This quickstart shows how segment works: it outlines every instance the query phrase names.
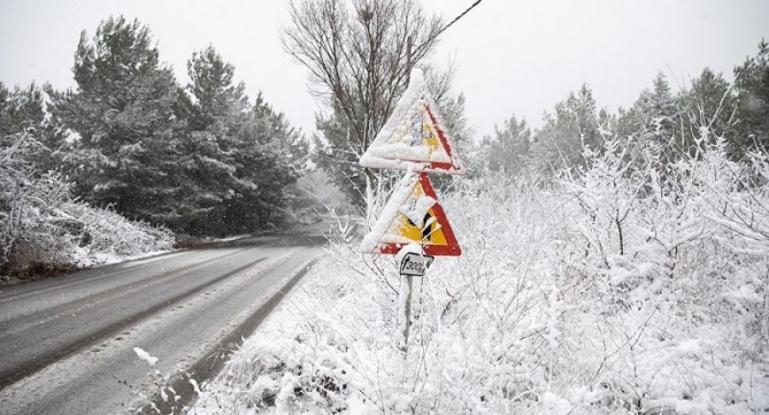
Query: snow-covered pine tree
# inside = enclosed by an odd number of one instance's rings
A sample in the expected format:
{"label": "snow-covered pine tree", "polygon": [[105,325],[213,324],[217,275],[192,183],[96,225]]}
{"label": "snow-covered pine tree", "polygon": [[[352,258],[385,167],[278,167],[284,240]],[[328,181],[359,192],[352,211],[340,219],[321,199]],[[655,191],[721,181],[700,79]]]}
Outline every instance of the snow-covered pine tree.
{"label": "snow-covered pine tree", "polygon": [[112,205],[119,212],[129,217],[146,219],[158,223],[174,224],[180,218],[175,205],[181,194],[176,182],[176,174],[178,154],[176,144],[182,125],[179,112],[180,92],[170,67],[161,65],[157,48],[153,43],[149,29],[136,20],[130,21],[121,16],[107,18],[99,25],[93,38],[88,38],[83,31],[77,48],[73,70],[76,83],[76,90],[52,95],[53,112],[65,126],[78,134],[79,138],[74,144],[74,153],[69,157],[70,175],[76,180],[78,193],[88,201],[100,206]]}
{"label": "snow-covered pine tree", "polygon": [[628,159],[639,168],[646,163],[645,157],[648,150],[658,154],[655,158],[662,169],[666,168],[674,161],[681,158],[682,152],[680,146],[676,147],[675,135],[680,129],[681,115],[668,82],[664,74],[660,71],[654,79],[652,88],[641,91],[639,97],[627,111],[620,109],[614,131],[618,137],[623,140],[630,150],[627,154]]}
{"label": "snow-covered pine tree", "polygon": [[192,82],[186,86],[194,101],[190,104],[189,131],[181,144],[183,154],[180,163],[185,175],[184,187],[186,195],[184,207],[184,229],[195,234],[222,233],[225,226],[225,204],[243,189],[237,184],[235,161],[233,157],[234,140],[232,136],[242,122],[248,105],[243,83],[234,84],[234,67],[223,60],[213,47],[209,46],[204,50],[195,52],[187,64],[188,74]]}
{"label": "snow-covered pine tree", "polygon": [[39,127],[43,123],[44,117],[42,92],[34,83],[25,88],[16,87],[12,90],[7,88],[0,81],[0,137],[5,137],[9,135],[16,134],[26,130]]}
{"label": "snow-covered pine tree", "polygon": [[54,170],[60,172],[62,165],[62,160],[67,156],[69,149],[65,139],[64,132],[47,110],[47,91],[52,88],[48,85],[44,85],[42,89],[33,83],[23,88],[16,86],[10,91],[0,81],[0,145],[9,146],[19,139],[18,135],[24,133],[35,138],[38,147],[35,152],[26,153],[30,158],[26,161],[33,164],[35,169],[42,173]]}
{"label": "snow-covered pine tree", "polygon": [[670,145],[668,141],[675,129],[678,119],[676,104],[669,85],[664,74],[660,72],[654,79],[652,88],[643,90],[629,111],[625,115],[629,120],[631,133],[636,134],[640,132],[645,137],[665,146]]}
{"label": "snow-covered pine tree", "polygon": [[734,128],[735,122],[736,98],[729,83],[725,80],[721,74],[716,74],[706,67],[700,75],[692,81],[690,87],[679,94],[677,98],[679,105],[682,110],[682,118],[677,133],[675,144],[686,154],[696,154],[698,146],[697,142],[703,128],[707,129],[710,137],[722,137],[726,139],[729,145],[727,150],[731,158],[742,158],[746,151],[742,144],[742,140],[737,138]]}
{"label": "snow-covered pine tree", "polygon": [[509,174],[517,174],[521,172],[528,159],[531,145],[531,138],[532,134],[530,129],[524,120],[519,120],[513,115],[508,119],[504,120],[501,126],[495,126],[495,131],[493,136],[485,137],[482,144],[483,150],[482,149],[483,158],[487,163],[488,168],[493,171],[502,171]]}
{"label": "snow-covered pine tree", "polygon": [[276,112],[260,94],[256,98],[254,104],[233,136],[234,142],[233,156],[237,167],[236,176],[242,190],[242,197],[234,198],[228,203],[226,212],[232,232],[240,232],[256,228],[275,225],[282,220],[293,198],[290,187],[304,171],[308,157],[307,143],[297,130],[290,125],[282,113]]}
{"label": "snow-covered pine tree", "polygon": [[195,53],[188,63],[188,73],[192,82],[187,86],[194,99],[189,124],[191,131],[182,144],[184,170],[187,177],[185,185],[191,195],[185,206],[188,230],[194,233],[221,234],[252,231],[280,218],[286,205],[285,187],[297,179],[297,172],[306,151],[298,134],[288,123],[281,114],[275,113],[260,94],[251,109],[242,83],[234,84],[234,67],[223,60],[212,46],[204,50]]}
{"label": "snow-covered pine tree", "polygon": [[738,104],[737,109],[738,123],[737,128],[740,133],[736,135],[744,139],[744,148],[751,148],[758,147],[764,150],[769,150],[769,106],[769,42],[762,40],[758,46],[757,56],[748,58],[742,65],[734,69]]}
{"label": "snow-covered pine tree", "polygon": [[552,114],[546,113],[543,127],[537,131],[532,140],[532,155],[536,162],[536,169],[548,175],[564,167],[584,166],[585,162],[582,153],[583,145],[596,149],[603,146],[600,129],[600,125],[606,122],[610,116],[603,110],[598,110],[591,91],[587,85],[583,85],[577,93],[571,93],[567,99],[557,104]]}

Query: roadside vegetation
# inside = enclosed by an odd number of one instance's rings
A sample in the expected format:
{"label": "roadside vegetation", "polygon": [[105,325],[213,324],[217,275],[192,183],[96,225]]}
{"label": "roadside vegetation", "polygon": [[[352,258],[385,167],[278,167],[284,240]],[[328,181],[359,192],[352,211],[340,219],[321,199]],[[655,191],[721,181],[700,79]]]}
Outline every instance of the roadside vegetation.
{"label": "roadside vegetation", "polygon": [[[360,256],[354,236],[341,232],[321,262],[263,328],[244,344],[218,381],[206,387],[194,413],[247,413],[251,409],[288,413],[344,412],[357,413],[447,413],[652,414],[654,408],[680,414],[743,414],[769,409],[769,308],[768,260],[769,254],[769,185],[769,159],[757,153],[744,162],[729,161],[723,140],[703,141],[697,155],[680,160],[663,174],[655,146],[641,151],[644,161],[631,173],[617,138],[608,137],[603,154],[585,151],[586,168],[558,174],[551,184],[491,173],[462,184],[442,200],[464,248],[459,259],[438,258],[426,277],[417,283],[413,335],[406,356],[398,348],[398,277],[393,259]],[[755,177],[762,184],[746,186],[743,177]]]}
{"label": "roadside vegetation", "polygon": [[34,160],[47,150],[44,145],[26,133],[20,133],[6,146],[0,147],[0,248],[0,276],[12,276],[20,279],[54,275],[86,267],[120,261],[127,258],[170,250],[174,241],[173,233],[166,228],[129,220],[110,209],[97,208],[75,198],[73,194],[73,185],[56,172],[42,173],[36,170]]}
{"label": "roadside vegetation", "polygon": [[[479,143],[459,142],[472,170],[468,178],[441,180],[441,200],[464,249],[461,258],[439,258],[417,286],[412,334],[406,355],[398,349],[398,277],[393,258],[361,255],[357,243],[370,222],[362,208],[357,223],[340,220],[326,255],[254,337],[247,340],[218,379],[204,387],[200,400],[190,413],[530,413],[553,414],[741,414],[769,411],[769,98],[769,45],[762,41],[756,54],[735,68],[733,84],[709,69],[673,89],[661,73],[630,108],[612,111],[599,107],[586,84],[546,114],[540,128],[533,129],[513,115]],[[359,1],[347,9],[336,0],[305,1],[294,8],[294,26],[288,29],[291,41],[313,42],[326,36],[301,38],[296,32],[320,33],[333,27],[312,24],[329,18],[335,25],[382,29],[351,31],[360,45],[377,45],[360,63],[341,54],[337,63],[343,69],[368,67],[367,57],[401,51],[398,16],[412,15],[414,3],[377,2],[378,9]],[[347,163],[327,166],[361,207],[368,189],[390,178],[355,171]],[[385,122],[386,108],[364,101],[361,118],[349,122]],[[315,80],[322,65],[305,56],[304,60]],[[373,135],[346,138],[364,149]],[[300,55],[313,47],[306,45],[290,52]],[[383,21],[393,22],[389,30],[375,25]],[[329,94],[334,94],[333,78],[328,78]],[[428,61],[403,61],[429,67]]]}
{"label": "roadside vegetation", "polygon": [[244,94],[245,85],[236,81],[234,70],[212,46],[193,52],[186,67],[190,82],[184,86],[175,79],[172,68],[164,64],[148,27],[120,16],[105,18],[91,35],[85,30],[76,46],[73,73],[76,87],[62,92],[48,86],[7,87],[0,82],[0,182],[0,275],[27,276],[49,274],[170,248],[176,235],[185,241],[242,234],[277,227],[287,220],[296,220],[295,207],[310,205],[311,197],[295,183],[308,169],[307,140],[260,96],[251,99]]}

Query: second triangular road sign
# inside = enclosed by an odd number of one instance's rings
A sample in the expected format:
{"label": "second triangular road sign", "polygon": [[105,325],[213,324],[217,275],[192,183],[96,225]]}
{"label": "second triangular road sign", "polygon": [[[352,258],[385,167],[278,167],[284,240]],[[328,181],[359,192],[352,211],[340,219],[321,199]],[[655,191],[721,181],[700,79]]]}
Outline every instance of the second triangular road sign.
{"label": "second triangular road sign", "polygon": [[461,249],[456,239],[453,231],[438,200],[427,174],[408,173],[402,180],[385,206],[377,222],[363,240],[361,244],[361,250],[368,253],[395,254],[404,246],[410,244],[418,244],[423,246],[424,253],[429,255],[461,256]]}

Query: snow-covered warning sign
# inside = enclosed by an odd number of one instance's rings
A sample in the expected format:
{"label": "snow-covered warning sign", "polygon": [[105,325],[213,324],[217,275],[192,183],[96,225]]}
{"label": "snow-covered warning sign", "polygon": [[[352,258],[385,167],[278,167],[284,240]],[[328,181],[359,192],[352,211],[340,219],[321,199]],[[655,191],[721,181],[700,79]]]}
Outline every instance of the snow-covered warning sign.
{"label": "snow-covered warning sign", "polygon": [[401,283],[399,291],[399,301],[401,336],[399,347],[406,354],[411,323],[411,308],[414,276],[423,276],[435,256],[461,256],[461,250],[428,177],[427,172],[458,174],[464,174],[464,168],[437,111],[437,107],[426,87],[423,74],[417,69],[411,73],[409,85],[392,114],[361,158],[360,165],[364,167],[401,169],[408,171],[392,194],[376,222],[361,243],[361,251],[366,253],[395,254],[400,266]]}
{"label": "snow-covered warning sign", "polygon": [[378,220],[361,244],[361,250],[368,253],[397,254],[403,246],[410,244],[422,245],[425,255],[448,256],[461,256],[461,249],[434,191],[431,182],[426,174],[409,172],[402,180],[386,204]]}
{"label": "snow-covered warning sign", "polygon": [[430,172],[456,174],[464,174],[465,170],[450,137],[438,112],[437,106],[427,90],[422,72],[416,68],[411,74],[409,86],[398,102],[392,114],[361,158],[360,165],[364,167],[400,169],[418,172]]}

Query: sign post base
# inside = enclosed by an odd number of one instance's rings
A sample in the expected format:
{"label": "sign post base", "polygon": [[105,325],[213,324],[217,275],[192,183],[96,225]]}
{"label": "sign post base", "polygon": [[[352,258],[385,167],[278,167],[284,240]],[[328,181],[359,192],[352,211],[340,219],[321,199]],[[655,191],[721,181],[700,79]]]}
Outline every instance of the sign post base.
{"label": "sign post base", "polygon": [[412,309],[413,287],[413,281],[414,277],[423,277],[427,270],[434,260],[434,256],[424,255],[422,248],[417,246],[418,250],[413,247],[404,249],[398,253],[399,260],[399,269],[401,281],[399,294],[400,300],[399,304],[401,320],[400,325],[401,334],[399,344],[399,349],[406,355],[408,348],[408,342],[411,326]]}
{"label": "sign post base", "polygon": [[411,325],[413,286],[413,276],[409,275],[401,275],[400,304],[401,328],[401,333],[398,347],[404,355],[407,354],[408,348],[408,342]]}

